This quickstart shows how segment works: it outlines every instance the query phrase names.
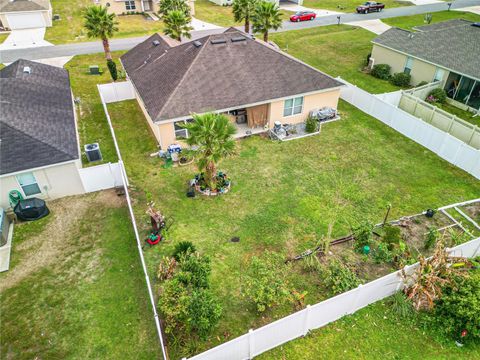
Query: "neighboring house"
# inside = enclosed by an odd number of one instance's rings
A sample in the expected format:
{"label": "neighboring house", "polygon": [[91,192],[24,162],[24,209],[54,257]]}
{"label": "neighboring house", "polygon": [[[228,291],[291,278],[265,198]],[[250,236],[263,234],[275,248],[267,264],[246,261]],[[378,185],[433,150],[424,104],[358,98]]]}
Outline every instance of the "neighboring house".
{"label": "neighboring house", "polygon": [[[296,4],[301,5],[303,4],[303,0],[295,0],[283,1],[277,0],[266,0],[275,3],[280,6],[280,2],[282,2],[286,5],[291,5]],[[229,6],[233,4],[233,0],[208,0],[218,5],[225,6]]]}
{"label": "neighboring house", "polygon": [[[134,12],[151,12],[158,13],[159,9],[159,4],[160,0],[101,0],[94,0],[95,3],[100,4],[104,6],[108,6],[110,11],[118,15]],[[195,15],[194,0],[186,0],[190,7],[191,11],[191,15]]]}
{"label": "neighboring house", "polygon": [[203,113],[211,111],[228,114],[239,129],[239,133],[247,134],[246,130],[257,132],[273,127],[274,122],[289,123],[299,123],[305,121],[310,111],[326,106],[337,108],[342,83],[259,40],[253,39],[248,35],[234,28],[230,28],[223,33],[208,36],[172,47],[162,36],[155,34],[122,56],[121,61],[136,91],[138,101],[162,149],[189,135],[178,125],[191,120],[193,113]]}
{"label": "neighboring house", "polygon": [[12,190],[19,190],[24,197],[37,197],[45,199],[51,199],[85,192],[78,170],[81,166],[79,145],[76,127],[76,119],[68,72],[63,69],[26,60],[19,60],[0,70],[0,106],[1,110],[0,129],[0,207],[9,208],[8,194]]}
{"label": "neighboring house", "polygon": [[389,64],[392,68],[392,73],[405,72],[411,75],[411,83],[415,85],[422,81],[430,82],[438,80],[442,82],[442,86],[447,92],[449,98],[458,106],[464,108],[468,107],[475,110],[480,109],[480,23],[475,23],[464,20],[457,19],[449,21],[417,27],[415,32],[408,31],[397,28],[391,28],[373,40],[372,57],[374,64]]}
{"label": "neighboring house", "polygon": [[52,26],[52,8],[49,0],[0,0],[0,23],[3,28],[13,30],[20,29],[35,28],[48,27]]}

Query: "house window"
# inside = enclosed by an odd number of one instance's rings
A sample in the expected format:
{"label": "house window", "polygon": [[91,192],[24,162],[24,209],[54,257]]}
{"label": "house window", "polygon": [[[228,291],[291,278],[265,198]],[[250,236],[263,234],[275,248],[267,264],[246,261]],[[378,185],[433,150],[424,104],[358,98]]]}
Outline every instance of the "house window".
{"label": "house window", "polygon": [[413,62],[413,58],[411,57],[407,57],[406,63],[404,69],[404,73],[409,74],[411,73]]}
{"label": "house window", "polygon": [[298,98],[294,98],[285,100],[284,105],[284,114],[283,112],[284,117],[302,113],[303,107],[303,97],[296,97]]}
{"label": "house window", "polygon": [[131,0],[133,1],[125,1],[125,4],[126,10],[135,10],[136,8],[135,1]]}
{"label": "house window", "polygon": [[189,120],[185,120],[174,122],[175,135],[176,139],[184,139],[188,138],[188,130],[184,128],[181,127],[181,125],[188,123],[193,121],[193,119],[187,119]]}
{"label": "house window", "polygon": [[434,82],[438,81],[442,81],[444,76],[445,71],[444,70],[440,68],[436,68],[435,74],[433,80]]}
{"label": "house window", "polygon": [[29,173],[20,174],[16,176],[17,180],[21,187],[25,195],[26,196],[30,196],[41,193],[40,187],[39,187],[35,177],[33,173],[29,172]]}

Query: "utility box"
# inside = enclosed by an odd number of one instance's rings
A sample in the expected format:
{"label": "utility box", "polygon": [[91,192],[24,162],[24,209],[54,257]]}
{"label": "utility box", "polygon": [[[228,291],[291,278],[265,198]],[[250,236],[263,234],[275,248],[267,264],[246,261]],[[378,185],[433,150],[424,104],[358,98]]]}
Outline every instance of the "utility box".
{"label": "utility box", "polygon": [[91,143],[93,144],[88,144],[84,146],[85,154],[89,162],[101,161],[102,160],[102,156],[99,145],[98,143]]}
{"label": "utility box", "polygon": [[101,74],[100,69],[98,65],[93,65],[89,66],[89,68],[90,74],[95,75],[99,75]]}

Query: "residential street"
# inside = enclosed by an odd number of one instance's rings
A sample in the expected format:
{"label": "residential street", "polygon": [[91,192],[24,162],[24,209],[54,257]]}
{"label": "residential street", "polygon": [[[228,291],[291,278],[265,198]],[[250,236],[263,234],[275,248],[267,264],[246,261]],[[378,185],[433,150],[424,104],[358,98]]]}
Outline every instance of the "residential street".
{"label": "residential street", "polygon": [[[92,41],[73,44],[22,49],[8,50],[0,52],[0,63],[10,63],[20,58],[27,59],[40,59],[103,52],[101,41]],[[341,23],[345,23],[365,20],[380,19],[441,11],[445,11],[448,7],[447,2],[424,5],[401,7],[391,9],[387,9],[378,13],[360,14],[350,13],[341,15]],[[298,23],[284,22],[283,27],[278,31],[285,31],[337,24],[338,20],[336,15],[332,15],[318,18],[312,21]],[[147,38],[145,36],[141,37],[118,39],[111,40],[110,44],[113,51],[130,49]],[[480,0],[458,0],[452,3],[452,9],[461,8],[471,6],[480,5]],[[213,33],[221,31],[221,28],[212,30],[192,31],[192,38],[198,38]]]}

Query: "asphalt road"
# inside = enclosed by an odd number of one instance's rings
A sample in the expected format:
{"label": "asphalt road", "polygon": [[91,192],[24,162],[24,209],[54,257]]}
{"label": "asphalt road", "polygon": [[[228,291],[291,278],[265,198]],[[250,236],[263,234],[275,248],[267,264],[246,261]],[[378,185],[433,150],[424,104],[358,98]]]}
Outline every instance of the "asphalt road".
{"label": "asphalt road", "polygon": [[[96,53],[102,52],[103,48],[100,41],[84,42],[53,46],[30,48],[24,49],[6,50],[0,52],[0,63],[7,63],[12,62],[20,58],[33,60],[38,59]],[[402,7],[387,9],[381,12],[376,13],[362,14],[348,13],[341,15],[340,22],[345,23],[356,21],[387,18],[443,11],[448,9],[447,2],[426,5]],[[282,27],[279,31],[285,31],[337,24],[338,20],[336,14],[331,16],[319,17],[313,21],[299,22],[301,23],[284,22]],[[112,51],[125,50],[129,50],[139,43],[145,40],[148,36],[143,37],[112,39],[110,45]],[[455,0],[452,5],[451,9],[480,5],[480,0]],[[223,31],[221,28],[220,30],[205,30],[192,32],[192,38],[195,39],[206,35]]]}

